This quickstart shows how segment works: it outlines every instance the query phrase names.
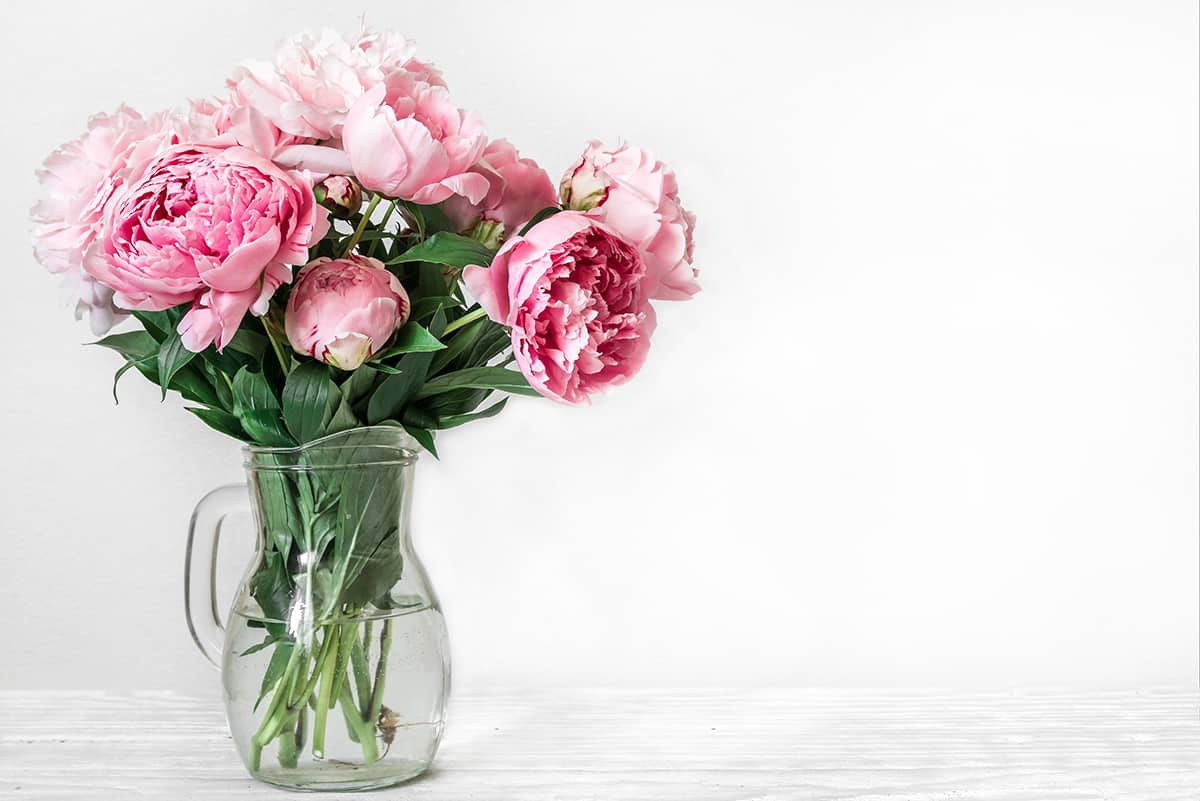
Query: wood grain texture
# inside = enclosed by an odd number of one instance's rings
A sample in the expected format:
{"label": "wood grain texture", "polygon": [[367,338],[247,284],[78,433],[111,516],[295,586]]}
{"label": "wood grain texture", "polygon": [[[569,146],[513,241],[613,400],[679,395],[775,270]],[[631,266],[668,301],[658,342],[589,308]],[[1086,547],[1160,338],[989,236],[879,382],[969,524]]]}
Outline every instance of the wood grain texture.
{"label": "wood grain texture", "polygon": [[[1197,801],[1200,797],[1200,693],[1192,689],[1077,694],[1040,692],[989,694],[791,690],[725,691],[637,691],[575,690],[458,696],[452,703],[448,731],[434,772],[402,787],[375,793],[375,797],[424,801],[492,801],[677,799],[684,801],[877,801],[902,798],[906,801]],[[137,694],[0,692],[0,797],[18,799],[257,799],[293,797],[246,778],[227,734],[219,700],[160,693]]]}

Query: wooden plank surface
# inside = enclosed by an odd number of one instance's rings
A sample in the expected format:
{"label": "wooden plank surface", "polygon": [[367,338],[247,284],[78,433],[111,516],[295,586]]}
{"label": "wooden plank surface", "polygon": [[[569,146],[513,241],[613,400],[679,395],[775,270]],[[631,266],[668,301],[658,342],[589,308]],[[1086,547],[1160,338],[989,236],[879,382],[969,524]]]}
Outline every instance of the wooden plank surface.
{"label": "wooden plank surface", "polygon": [[[407,785],[374,793],[376,798],[463,801],[678,799],[682,801],[882,801],[1085,801],[1197,801],[1200,797],[1200,692],[1185,689],[1095,693],[1018,692],[986,694],[796,690],[668,691],[566,690],[456,696],[452,702],[447,734],[433,772]],[[162,693],[0,693],[0,797],[18,799],[258,799],[295,797],[246,778],[227,734],[219,700]]]}

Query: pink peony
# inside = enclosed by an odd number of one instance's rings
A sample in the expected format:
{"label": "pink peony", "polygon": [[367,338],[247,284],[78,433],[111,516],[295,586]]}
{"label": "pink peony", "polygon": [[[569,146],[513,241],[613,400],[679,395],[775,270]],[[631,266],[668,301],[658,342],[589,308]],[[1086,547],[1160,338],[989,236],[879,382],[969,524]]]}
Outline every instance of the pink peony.
{"label": "pink peony", "polygon": [[446,201],[444,209],[459,231],[468,231],[481,221],[499,225],[497,240],[516,234],[540,209],[557,205],[557,196],[549,176],[531,159],[520,157],[516,148],[506,140],[494,140],[485,148],[480,162],[470,169],[484,176],[489,182],[488,192],[480,203],[473,204],[459,196],[453,196]]}
{"label": "pink peony", "polygon": [[77,320],[87,315],[93,333],[102,335],[124,316],[113,304],[113,291],[82,270],[84,255],[98,235],[105,205],[113,194],[129,178],[129,173],[160,150],[177,142],[180,122],[170,115],[160,114],[147,118],[122,105],[112,114],[95,115],[90,121],[87,132],[79,139],[59,147],[47,158],[38,174],[44,194],[32,210],[35,257],[51,272],[65,275],[65,289],[74,303]]}
{"label": "pink peony", "polygon": [[311,144],[308,140],[283,131],[255,109],[235,106],[231,100],[215,101],[203,99],[192,102],[185,127],[183,141],[198,144],[211,144],[223,146],[238,145],[255,151],[287,169],[302,169],[314,174],[314,181],[331,174],[344,175],[350,173],[350,164],[344,152],[338,147]]}
{"label": "pink peony", "polygon": [[656,320],[645,291],[645,266],[636,249],[594,218],[575,212],[562,212],[540,222],[524,235],[509,239],[496,255],[490,267],[466,267],[462,279],[492,319],[510,328],[516,364],[532,386],[544,396],[574,404],[585,402],[591,393],[623,383],[635,374],[644,362]]}
{"label": "pink peony", "polygon": [[398,278],[386,270],[381,262],[373,258],[353,254],[340,259],[318,258],[303,269],[289,298],[285,318],[285,330],[294,350],[343,370],[352,371],[382,349],[407,319],[410,309],[408,296]]}
{"label": "pink peony", "polygon": [[393,74],[384,85],[376,86],[361,97],[349,111],[342,134],[343,145],[353,170],[363,187],[390,196],[425,204],[439,203],[454,194],[465,196],[472,203],[481,202],[490,187],[486,177],[469,170],[478,160],[486,145],[486,134],[478,118],[455,107],[443,87],[429,85],[404,74]]}
{"label": "pink peony", "polygon": [[320,140],[340,137],[345,115],[359,97],[394,74],[406,73],[427,84],[444,86],[439,71],[413,57],[414,45],[394,32],[364,33],[350,42],[336,32],[326,29],[317,34],[303,33],[283,42],[272,62],[248,62],[237,69],[228,84],[234,105],[256,109],[283,131],[296,136]]}
{"label": "pink peony", "polygon": [[560,188],[564,207],[582,211],[602,221],[638,247],[646,263],[649,297],[661,300],[686,300],[699,291],[697,272],[692,266],[694,217],[679,204],[676,176],[647,150],[626,145],[613,150],[603,150],[599,142],[591,141],[577,164],[564,175]]}
{"label": "pink peony", "polygon": [[245,147],[178,145],[157,156],[111,200],[105,211],[102,233],[85,262],[87,272],[114,291],[118,306],[136,310],[161,310],[189,302],[193,305],[180,323],[179,332],[187,349],[199,352],[215,340],[219,351],[231,340],[247,310],[262,315],[276,288],[291,279],[291,266],[308,262],[308,247],[320,239],[328,228],[327,213],[315,201],[309,183]]}

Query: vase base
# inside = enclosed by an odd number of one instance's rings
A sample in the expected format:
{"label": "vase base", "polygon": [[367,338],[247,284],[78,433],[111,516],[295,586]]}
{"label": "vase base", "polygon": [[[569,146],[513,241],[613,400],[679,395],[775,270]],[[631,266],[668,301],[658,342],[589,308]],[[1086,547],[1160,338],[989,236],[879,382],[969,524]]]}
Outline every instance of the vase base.
{"label": "vase base", "polygon": [[252,774],[256,780],[284,789],[299,792],[348,792],[374,790],[391,787],[408,782],[425,773],[431,766],[431,762],[406,762],[388,761],[371,765],[357,765],[346,763],[327,763],[311,769],[287,769],[265,770]]}

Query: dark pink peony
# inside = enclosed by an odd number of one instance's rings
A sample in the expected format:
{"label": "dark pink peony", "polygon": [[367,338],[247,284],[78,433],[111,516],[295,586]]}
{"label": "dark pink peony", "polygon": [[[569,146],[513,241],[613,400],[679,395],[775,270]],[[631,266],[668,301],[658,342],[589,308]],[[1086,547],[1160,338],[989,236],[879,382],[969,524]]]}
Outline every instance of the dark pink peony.
{"label": "dark pink peony", "polygon": [[492,319],[510,328],[516,364],[532,386],[542,395],[574,405],[585,402],[590,394],[628,381],[644,363],[656,320],[644,288],[645,266],[636,248],[594,219],[577,212],[561,212],[538,223],[523,236],[510,238],[496,255],[490,267],[467,267],[462,279]]}
{"label": "dark pink peony", "polygon": [[219,350],[231,340],[247,311],[262,315],[275,289],[292,278],[292,266],[308,262],[308,247],[323,236],[328,226],[326,211],[315,202],[310,184],[304,177],[285,171],[258,153],[243,147],[178,145],[157,156],[111,200],[106,209],[102,233],[84,263],[88,274],[115,291],[116,304],[129,310],[161,310],[185,303],[193,304],[178,327],[186,348],[198,352],[215,341]]}

